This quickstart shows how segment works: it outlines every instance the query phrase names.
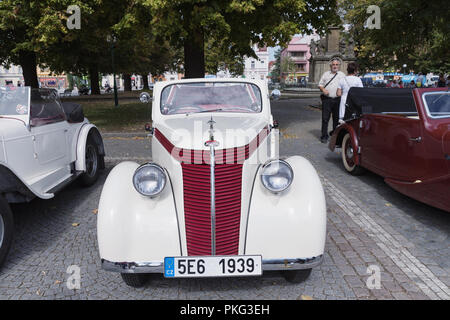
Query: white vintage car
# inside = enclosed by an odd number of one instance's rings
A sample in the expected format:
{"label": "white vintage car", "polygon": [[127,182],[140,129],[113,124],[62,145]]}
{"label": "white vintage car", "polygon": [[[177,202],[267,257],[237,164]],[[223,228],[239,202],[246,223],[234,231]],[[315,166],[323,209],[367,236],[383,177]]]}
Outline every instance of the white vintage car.
{"label": "white vintage car", "polygon": [[10,248],[13,235],[13,217],[8,203],[28,202],[36,197],[43,199],[52,198],[56,192],[79,176],[84,185],[91,185],[98,179],[99,169],[104,168],[104,149],[101,136],[97,128],[86,120],[80,105],[69,103],[60,103],[56,90],[46,89],[32,89],[28,87],[0,88],[0,267],[4,261]]}
{"label": "white vintage car", "polygon": [[260,276],[264,270],[282,270],[287,281],[300,282],[307,278],[313,268],[322,262],[326,235],[326,204],[321,182],[313,166],[304,157],[294,156],[278,159],[278,128],[272,117],[267,86],[262,82],[243,79],[191,79],[156,83],[153,91],[152,126],[152,156],[148,163],[122,162],[111,171],[105,183],[100,199],[97,225],[99,250],[103,269],[120,273],[126,284],[136,287],[144,285],[150,273],[162,273],[166,278],[203,277]]}

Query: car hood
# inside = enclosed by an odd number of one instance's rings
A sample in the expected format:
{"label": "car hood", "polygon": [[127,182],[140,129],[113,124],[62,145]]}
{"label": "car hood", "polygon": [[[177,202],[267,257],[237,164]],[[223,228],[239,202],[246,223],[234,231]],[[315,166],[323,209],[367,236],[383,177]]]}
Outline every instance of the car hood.
{"label": "car hood", "polygon": [[206,113],[186,116],[186,115],[166,119],[161,123],[155,125],[155,128],[161,132],[175,147],[187,149],[200,150],[205,150],[210,148],[204,145],[206,141],[210,140],[210,120],[214,120],[213,127],[213,137],[219,144],[216,149],[224,149],[234,147],[244,146],[254,139],[268,124],[269,120],[258,114],[245,115],[241,114],[230,114],[226,115],[217,113]]}

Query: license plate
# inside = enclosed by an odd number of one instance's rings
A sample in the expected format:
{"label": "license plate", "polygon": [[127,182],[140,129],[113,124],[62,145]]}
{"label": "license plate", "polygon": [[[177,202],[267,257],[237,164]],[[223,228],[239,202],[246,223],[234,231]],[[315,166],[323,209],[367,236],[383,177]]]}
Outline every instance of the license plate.
{"label": "license plate", "polygon": [[181,277],[213,277],[248,276],[258,276],[262,275],[262,256],[197,256],[195,257],[166,257],[164,260],[164,276],[168,278]]}

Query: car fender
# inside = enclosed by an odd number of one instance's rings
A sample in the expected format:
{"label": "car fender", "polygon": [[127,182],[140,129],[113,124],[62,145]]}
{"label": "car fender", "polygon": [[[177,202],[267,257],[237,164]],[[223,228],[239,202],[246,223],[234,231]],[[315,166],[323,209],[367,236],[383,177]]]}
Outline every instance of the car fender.
{"label": "car fender", "polygon": [[98,244],[101,258],[109,261],[122,262],[162,262],[165,256],[181,256],[181,248],[177,213],[173,195],[172,186],[169,175],[165,187],[161,194],[153,198],[143,196],[135,190],[132,180],[135,170],[140,166],[135,162],[123,162],[113,168],[108,176],[102,191],[98,210],[97,225]]}
{"label": "car fender", "polygon": [[326,205],[324,191],[317,172],[308,160],[299,156],[293,156],[285,159],[293,169],[294,175],[292,183],[285,191],[277,194],[271,192],[264,187],[260,178],[261,166],[257,171],[255,179],[249,211],[245,249],[245,254],[261,254],[264,259],[285,259],[310,258],[319,256],[324,253],[326,234]]}
{"label": "car fender", "polygon": [[[346,133],[350,133],[353,150],[358,150],[359,146],[359,144],[356,133],[353,127],[347,123],[344,123],[336,128],[330,140],[329,145],[329,149],[334,152],[335,148],[338,147],[342,147],[342,142],[344,137]],[[355,155],[355,161],[356,165],[360,165],[360,157],[358,152],[356,152]]]}
{"label": "car fender", "polygon": [[36,197],[43,199],[50,199],[55,195],[48,193],[41,193],[37,190],[36,190],[25,181],[21,179],[17,172],[6,163],[0,161],[0,194],[4,194],[6,199],[10,203],[14,203],[27,202]]}
{"label": "car fender", "polygon": [[[75,165],[75,169],[78,171],[85,171],[86,169],[85,157],[86,149],[86,143],[89,136],[92,136],[98,145],[99,147],[99,154],[104,157],[105,153],[102,137],[98,129],[95,125],[89,123],[82,126],[79,132],[78,136],[76,153],[77,155]],[[101,163],[101,168],[103,168],[105,164]]]}

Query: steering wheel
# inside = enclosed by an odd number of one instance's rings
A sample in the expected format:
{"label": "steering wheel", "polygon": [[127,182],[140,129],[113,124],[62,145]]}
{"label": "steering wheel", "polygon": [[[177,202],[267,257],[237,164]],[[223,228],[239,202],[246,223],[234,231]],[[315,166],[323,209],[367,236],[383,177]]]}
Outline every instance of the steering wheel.
{"label": "steering wheel", "polygon": [[[33,112],[32,113],[32,117],[35,118],[40,118],[41,114],[43,113],[45,108],[45,104],[43,103],[39,103],[40,108],[38,112],[37,113]],[[35,109],[36,104],[33,104],[32,107],[32,111],[36,110]]]}

